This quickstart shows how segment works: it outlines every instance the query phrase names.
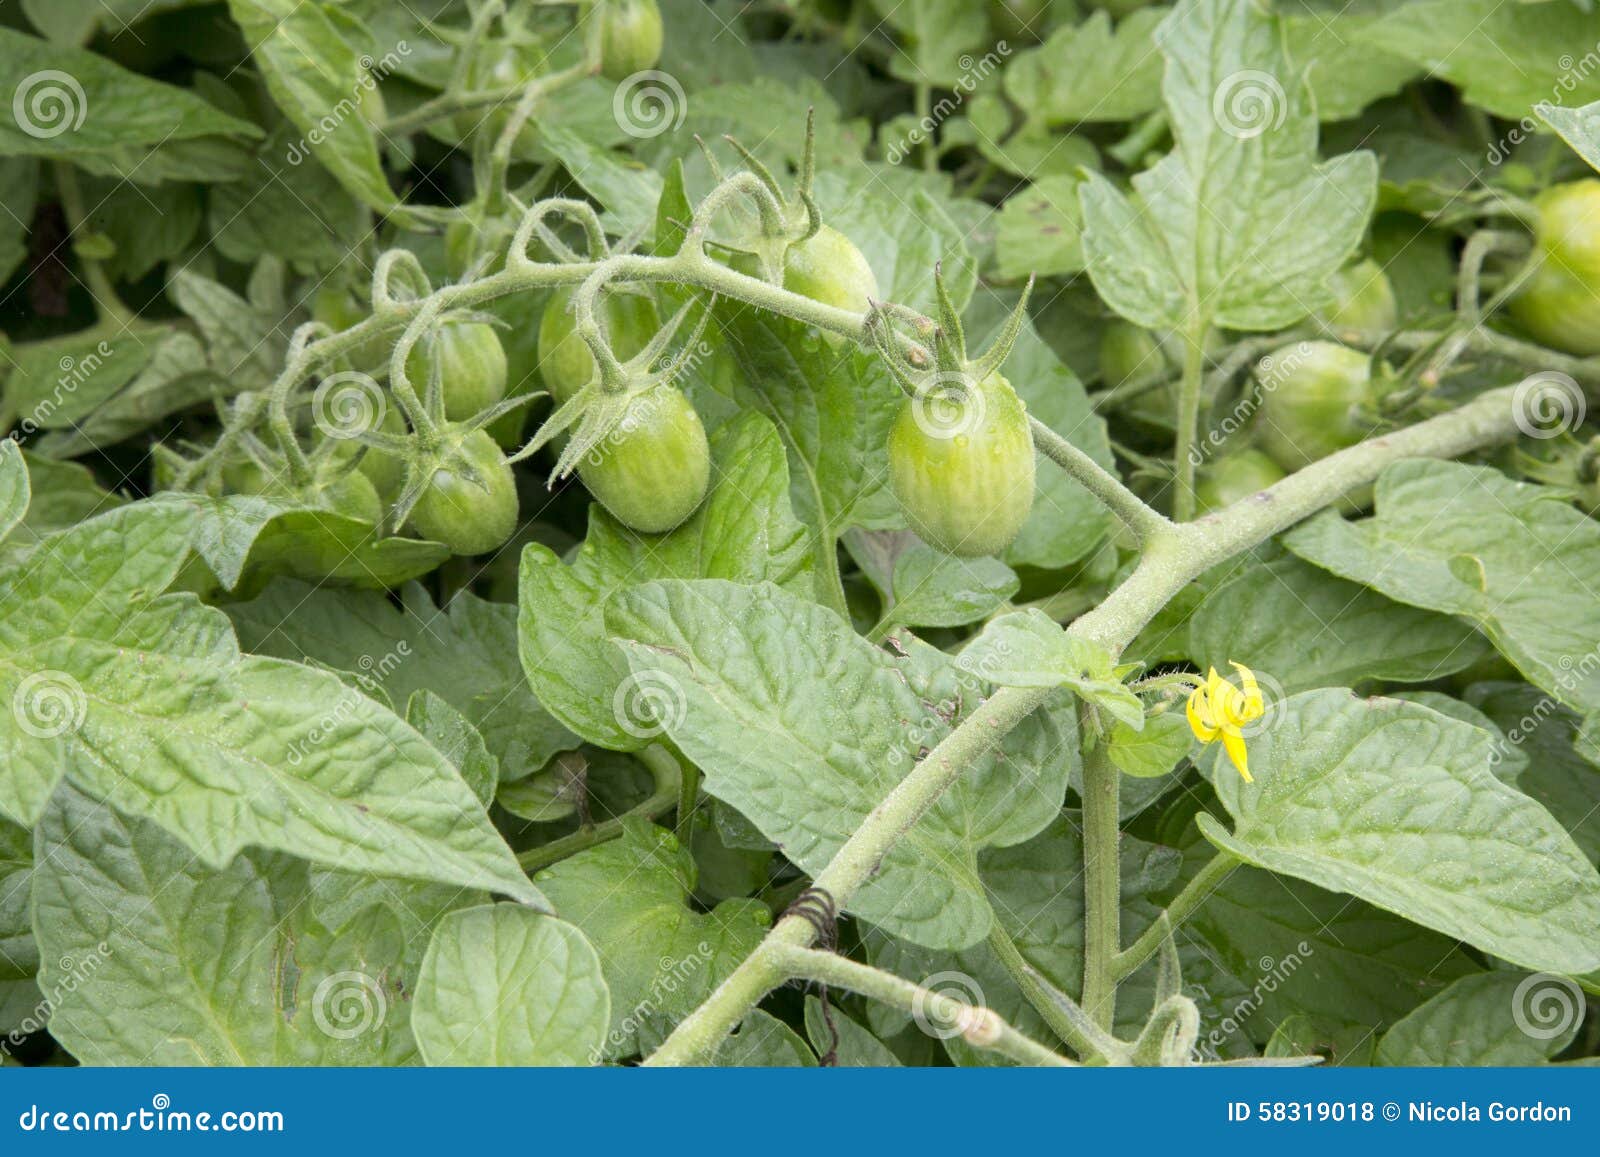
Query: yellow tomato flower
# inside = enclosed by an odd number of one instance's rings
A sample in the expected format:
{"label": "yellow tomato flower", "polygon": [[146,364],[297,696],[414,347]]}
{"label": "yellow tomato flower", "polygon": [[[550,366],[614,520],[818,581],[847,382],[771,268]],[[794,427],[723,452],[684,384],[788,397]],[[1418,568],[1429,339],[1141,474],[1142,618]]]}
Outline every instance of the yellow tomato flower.
{"label": "yellow tomato flower", "polygon": [[1219,675],[1215,668],[1209,669],[1206,679],[1194,689],[1187,702],[1186,714],[1193,733],[1204,744],[1220,739],[1231,761],[1246,782],[1254,782],[1248,770],[1248,757],[1242,728],[1262,716],[1265,710],[1263,698],[1253,672],[1235,661],[1232,665],[1239,672],[1242,690]]}

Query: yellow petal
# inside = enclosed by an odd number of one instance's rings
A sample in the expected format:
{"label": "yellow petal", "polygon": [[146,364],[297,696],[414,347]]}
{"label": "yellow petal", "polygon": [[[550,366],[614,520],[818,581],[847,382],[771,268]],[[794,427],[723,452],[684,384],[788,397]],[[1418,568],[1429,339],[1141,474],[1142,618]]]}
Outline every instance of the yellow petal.
{"label": "yellow petal", "polygon": [[1249,668],[1236,662],[1230,663],[1239,673],[1243,688],[1245,723],[1264,715],[1264,700],[1257,681]]}
{"label": "yellow petal", "polygon": [[1223,733],[1222,740],[1225,750],[1236,768],[1247,783],[1253,783],[1253,779],[1248,769],[1248,756],[1244,739],[1240,735],[1229,733]]}
{"label": "yellow petal", "polygon": [[1198,688],[1189,696],[1186,706],[1186,715],[1192,731],[1201,742],[1209,742],[1216,738],[1218,730],[1211,720],[1203,688]]}

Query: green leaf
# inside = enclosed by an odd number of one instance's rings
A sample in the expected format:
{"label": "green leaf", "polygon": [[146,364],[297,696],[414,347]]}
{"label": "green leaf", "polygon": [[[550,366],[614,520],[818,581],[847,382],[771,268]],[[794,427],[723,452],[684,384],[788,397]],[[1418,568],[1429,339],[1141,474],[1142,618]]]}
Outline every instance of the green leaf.
{"label": "green leaf", "polygon": [[1357,897],[1525,967],[1578,974],[1600,966],[1600,875],[1541,806],[1498,780],[1489,769],[1494,740],[1481,729],[1418,705],[1385,698],[1358,699],[1341,690],[1319,690],[1287,698],[1250,743],[1254,784],[1247,784],[1214,754],[1208,758],[1219,795],[1236,823],[1232,834],[1208,814],[1196,818],[1206,839],[1247,862]]}
{"label": "green leaf", "polygon": [[1028,687],[1064,687],[1134,730],[1144,726],[1144,704],[1119,678],[1113,658],[1104,648],[1067,634],[1054,620],[1036,608],[1013,612],[992,620],[961,654],[960,665],[986,681],[1003,686]]}
{"label": "green leaf", "polygon": [[715,1064],[726,1067],[816,1067],[818,1061],[803,1039],[782,1021],[760,1009],[754,1009],[745,1016],[738,1029],[721,1043],[715,1056]]}
{"label": "green leaf", "polygon": [[227,609],[246,650],[293,660],[318,662],[380,686],[395,704],[407,704],[420,692],[430,692],[454,707],[480,732],[504,782],[520,781],[540,770],[556,754],[579,743],[533,696],[517,657],[517,610],[508,604],[486,602],[467,592],[458,593],[445,608],[437,608],[420,584],[403,587],[400,608],[382,594],[277,580],[252,602],[231,604]]}
{"label": "green leaf", "polygon": [[412,1010],[413,1029],[424,1059],[432,1066],[582,1065],[596,1063],[610,1014],[610,998],[595,949],[575,926],[515,904],[484,905],[449,914],[439,923],[423,963]]}
{"label": "green leaf", "polygon": [[0,540],[4,540],[27,514],[31,496],[29,475],[20,446],[13,440],[7,439],[0,446]]}
{"label": "green leaf", "polygon": [[753,899],[727,899],[708,912],[698,912],[690,905],[697,874],[695,860],[671,833],[641,820],[627,820],[621,837],[571,857],[537,875],[538,886],[563,915],[583,930],[597,952],[612,999],[610,1026],[601,1051],[606,1059],[617,1059],[648,1051],[664,1040],[664,1033],[706,999],[760,942],[771,919],[765,904]]}
{"label": "green leaf", "polygon": [[253,151],[249,172],[240,180],[208,189],[208,227],[217,251],[231,260],[251,265],[269,252],[299,269],[326,270],[334,268],[361,243],[371,227],[371,213],[319,163],[291,163],[289,147],[300,138],[296,129],[285,121]]}
{"label": "green leaf", "polygon": [[[927,748],[935,746],[987,694],[987,683],[942,653],[908,638],[895,656],[864,641],[831,611],[767,585],[744,586],[718,581],[662,581],[635,588],[611,603],[606,619],[627,655],[637,687],[649,690],[659,725],[704,773],[706,790],[748,817],[793,862],[815,875]],[[978,849],[1023,842],[1045,826],[1061,805],[1076,749],[1071,711],[1038,711],[970,767],[883,862],[850,909],[905,938],[935,947],[961,947],[981,939],[989,927],[990,910],[974,870]]]}
{"label": "green leaf", "polygon": [[1420,70],[1404,56],[1390,52],[1388,44],[1370,42],[1364,34],[1388,11],[1396,7],[1395,0],[1280,0],[1288,59],[1303,74],[1312,91],[1318,118],[1325,123],[1354,117],[1373,101],[1400,91]]}
{"label": "green leaf", "polygon": [[270,385],[281,369],[287,349],[287,335],[280,330],[281,317],[249,301],[218,282],[188,270],[179,270],[170,278],[169,293],[176,305],[194,321],[206,342],[209,365],[230,390],[261,389]]}
{"label": "green leaf", "polygon": [[346,40],[326,7],[287,0],[229,0],[229,11],[241,29],[274,102],[303,135],[291,146],[316,158],[358,201],[379,212],[394,212],[399,204],[383,171],[376,135],[362,108],[363,97],[376,83],[361,60],[358,49]]}
{"label": "green leaf", "polygon": [[972,55],[986,48],[989,35],[988,21],[982,8],[965,0],[872,0],[872,6],[886,28],[895,34],[898,50],[890,60],[890,71],[897,78],[910,84],[954,87],[973,71]]}
{"label": "green leaf", "polygon": [[1078,122],[1111,122],[1137,119],[1157,108],[1162,66],[1153,35],[1157,25],[1167,16],[1167,9],[1141,8],[1128,14],[1113,30],[1108,12],[1099,9],[1079,25],[1062,25],[1039,47],[1018,54],[1005,71],[1005,91],[1018,105],[1055,126]]}
{"label": "green leaf", "polygon": [[39,957],[32,931],[31,906],[31,881],[33,866],[33,841],[30,831],[0,819],[0,982],[32,978],[39,968]]}
{"label": "green leaf", "polygon": [[1482,637],[1461,621],[1398,603],[1364,586],[1340,580],[1291,556],[1244,568],[1208,595],[1190,621],[1190,653],[1198,666],[1227,672],[1230,661],[1243,663],[1286,695],[1319,687],[1353,686],[1369,678],[1411,683],[1429,682],[1466,668],[1483,657],[1488,648]]}
{"label": "green leaf", "polygon": [[1106,753],[1112,764],[1125,774],[1137,778],[1153,779],[1168,776],[1190,751],[1192,740],[1187,721],[1178,711],[1168,712],[1144,717],[1143,727],[1137,729],[1120,720],[1112,726]]}
{"label": "green leaf", "polygon": [[1548,125],[1592,167],[1600,171],[1600,99],[1578,108],[1573,108],[1547,103],[1538,104],[1533,108],[1536,115]]}
{"label": "green leaf", "polygon": [[1389,691],[1392,698],[1420,704],[1478,727],[1488,733],[1494,741],[1494,750],[1491,759],[1491,768],[1500,779],[1526,794],[1533,795],[1520,780],[1528,764],[1528,754],[1509,741],[1492,719],[1476,707],[1441,692],[1427,690]]}
{"label": "green leaf", "polygon": [[1045,176],[1010,198],[1001,207],[996,226],[996,250],[997,272],[1003,278],[1021,279],[1031,275],[1043,277],[1077,273],[1084,269],[1082,238],[1083,218],[1079,197],[1082,177],[1074,175]]}
{"label": "green leaf", "polygon": [[205,867],[186,846],[147,821],[128,818],[70,787],[56,794],[36,833],[41,856],[34,880],[36,919],[44,959],[40,982],[55,995],[50,1030],[82,1063],[97,1065],[399,1064],[415,1057],[406,1018],[417,976],[404,965],[405,945],[401,922],[387,907],[370,908],[334,928],[314,916],[308,866],[281,855],[250,851],[220,870]]}
{"label": "green leaf", "polygon": [[878,553],[891,569],[883,595],[886,610],[873,630],[874,637],[881,637],[894,627],[956,627],[986,618],[1018,591],[1019,581],[1012,569],[993,557],[959,558],[925,545],[909,532],[853,532],[845,537],[853,555]]}
{"label": "green leaf", "polygon": [[713,437],[713,481],[708,497],[686,523],[666,535],[639,535],[624,527],[597,505],[591,508],[589,535],[568,567],[550,549],[534,543],[524,550],[520,575],[519,651],[523,668],[536,696],[558,720],[592,743],[617,750],[637,750],[650,742],[659,729],[629,716],[622,687],[629,675],[626,659],[607,639],[603,609],[613,596],[651,578],[723,578],[743,582],[774,581],[810,588],[808,535],[789,509],[790,482],[782,445],[769,422],[748,415],[718,430]]}
{"label": "green leaf", "polygon": [[1495,0],[1414,0],[1356,34],[1359,44],[1408,59],[1431,76],[1459,86],[1467,100],[1509,120],[1520,121],[1536,105],[1558,95],[1563,102],[1580,105],[1600,98],[1600,74],[1573,62],[1573,54],[1591,49],[1595,40],[1595,17],[1566,3],[1502,4]]}
{"label": "green leaf", "polygon": [[1559,820],[1591,862],[1600,862],[1600,809],[1595,808],[1600,796],[1600,768],[1579,753],[1578,743],[1580,718],[1537,690],[1522,684],[1491,684],[1474,687],[1468,696],[1505,734],[1496,747],[1497,771],[1509,766],[1514,756],[1522,756],[1526,765],[1516,779],[1518,789],[1541,803]]}
{"label": "green leaf", "polygon": [[1150,329],[1203,333],[1212,325],[1245,330],[1271,330],[1290,324],[1329,301],[1328,277],[1353,253],[1369,221],[1376,193],[1377,162],[1370,153],[1352,153],[1321,163],[1316,160],[1317,126],[1306,93],[1281,52],[1279,22],[1252,0],[1182,0],[1157,30],[1156,39],[1168,61],[1162,91],[1177,148],[1156,166],[1133,176],[1136,202],[1099,174],[1090,174],[1082,192],[1085,255],[1095,288],[1118,313]]}
{"label": "green leaf", "polygon": [[87,216],[86,227],[114,243],[115,253],[103,266],[112,281],[141,279],[162,262],[179,256],[196,237],[203,215],[204,194],[198,184],[170,182],[143,188],[124,182],[88,179],[83,182],[85,202],[93,207]]}
{"label": "green leaf", "polygon": [[1395,1066],[1541,1066],[1570,1043],[1583,1022],[1584,996],[1576,984],[1559,976],[1510,972],[1491,972],[1462,977],[1386,1032],[1377,1049],[1376,1064]]}
{"label": "green leaf", "polygon": [[482,737],[463,713],[429,690],[421,689],[412,694],[406,705],[406,722],[427,740],[458,772],[482,805],[487,808],[496,798],[499,774],[496,760],[489,752]]}
{"label": "green leaf", "polygon": [[0,26],[0,90],[13,95],[0,114],[0,156],[34,155],[69,161],[97,175],[154,183],[175,178],[227,180],[243,173],[247,154],[236,138],[260,136],[257,126],[225,114],[191,92],[127,71],[104,56],[75,47],[55,44]]}
{"label": "green leaf", "polygon": [[1589,577],[1600,572],[1600,525],[1575,510],[1562,492],[1508,479],[1492,468],[1419,460],[1396,463],[1385,470],[1376,487],[1376,517],[1353,523],[1328,513],[1291,533],[1283,540],[1293,552],[1328,571],[1371,587],[1400,602],[1460,616],[1477,626],[1530,681],[1581,712],[1600,708],[1600,666],[1588,657],[1600,652],[1600,615]]}
{"label": "green leaf", "polygon": [[541,146],[553,154],[581,185],[607,212],[610,224],[618,234],[630,234],[649,229],[655,222],[656,207],[662,193],[663,179],[659,174],[565,127],[550,116],[538,120]]}
{"label": "green leaf", "polygon": [[1297,1013],[1309,1016],[1320,1030],[1333,1030],[1347,1024],[1365,1025],[1368,1033],[1396,1021],[1451,981],[1477,969],[1471,958],[1452,940],[1371,905],[1290,878],[1239,865],[1227,875],[1185,924],[1185,934],[1196,934],[1256,998],[1239,1014],[1255,1037],[1265,1036],[1269,1026]]}
{"label": "green leaf", "polygon": [[40,162],[31,157],[0,157],[0,280],[9,280],[12,274],[27,255],[29,229],[35,213]]}
{"label": "green leaf", "polygon": [[246,845],[271,848],[359,871],[426,878],[501,891],[537,904],[539,899],[460,776],[423,738],[389,711],[327,673],[274,659],[241,656],[226,617],[185,594],[162,595],[186,559],[192,523],[182,506],[142,502],[102,515],[41,544],[24,569],[0,576],[0,696],[13,710],[0,714],[0,810],[25,824],[34,824],[61,778],[131,814],[151,818],[182,839],[208,866],[223,867]]}
{"label": "green leaf", "polygon": [[901,1067],[901,1061],[867,1029],[835,1006],[831,1006],[825,1015],[822,1002],[817,996],[807,995],[805,1003],[805,1027],[812,1046],[819,1057],[833,1050],[835,1066],[843,1068],[856,1067]]}

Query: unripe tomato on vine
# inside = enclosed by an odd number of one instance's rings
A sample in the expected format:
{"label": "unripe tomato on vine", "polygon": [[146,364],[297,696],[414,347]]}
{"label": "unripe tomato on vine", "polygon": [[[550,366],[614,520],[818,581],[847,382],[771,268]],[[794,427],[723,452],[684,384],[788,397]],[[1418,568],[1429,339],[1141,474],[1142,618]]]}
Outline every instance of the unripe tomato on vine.
{"label": "unripe tomato on vine", "polygon": [[1539,213],[1534,237],[1537,269],[1510,304],[1510,312],[1532,336],[1543,344],[1580,356],[1600,355],[1600,180],[1592,178],[1550,187],[1533,201]]}
{"label": "unripe tomato on vine", "polygon": [[710,474],[710,448],[701,419],[687,397],[677,387],[659,383],[633,396],[617,428],[583,458],[576,472],[590,492],[617,520],[640,533],[663,533],[683,523],[706,496]]}

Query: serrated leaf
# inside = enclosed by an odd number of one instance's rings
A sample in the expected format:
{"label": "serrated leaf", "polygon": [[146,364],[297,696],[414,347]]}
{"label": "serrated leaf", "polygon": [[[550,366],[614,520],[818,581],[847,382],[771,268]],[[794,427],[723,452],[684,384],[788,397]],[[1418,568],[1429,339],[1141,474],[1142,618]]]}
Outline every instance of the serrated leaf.
{"label": "serrated leaf", "polygon": [[1541,1066],[1572,1041],[1583,1021],[1583,995],[1576,984],[1559,977],[1511,972],[1491,972],[1462,977],[1391,1028],[1379,1043],[1375,1062],[1393,1066]]}
{"label": "serrated leaf", "polygon": [[1525,967],[1577,974],[1600,966],[1600,877],[1553,818],[1537,803],[1499,781],[1488,768],[1494,740],[1481,729],[1412,703],[1389,699],[1358,699],[1341,690],[1309,691],[1283,701],[1262,733],[1249,740],[1255,783],[1246,783],[1212,755],[1207,759],[1218,794],[1235,821],[1232,834],[1208,814],[1196,818],[1206,839],[1248,863],[1350,894]]}
{"label": "serrated leaf", "polygon": [[1107,11],[1097,9],[1082,24],[1061,26],[1040,46],[1018,54],[1005,71],[1005,91],[1021,107],[1057,126],[1072,123],[1134,120],[1158,108],[1162,61],[1153,38],[1155,28],[1167,14],[1166,9],[1146,7],[1130,12],[1113,28]]}
{"label": "serrated leaf", "polygon": [[406,703],[405,721],[420,734],[455,768],[483,806],[488,807],[496,798],[499,774],[496,760],[488,751],[483,738],[463,713],[430,690],[418,689]]}
{"label": "serrated leaf", "polygon": [[660,1043],[659,1028],[674,1025],[702,1002],[760,942],[771,919],[765,904],[753,899],[727,899],[705,914],[690,907],[697,871],[694,859],[672,834],[643,820],[628,820],[620,838],[571,857],[537,875],[538,886],[565,917],[582,929],[596,950],[612,997],[611,1022],[600,1053],[609,1060],[648,1051]]}
{"label": "serrated leaf", "polygon": [[1073,175],[1045,176],[1008,199],[1001,208],[997,221],[995,243],[998,275],[1005,278],[1047,277],[1081,272],[1084,267],[1082,240],[1083,217],[1079,199],[1081,176]]}
{"label": "serrated leaf", "polygon": [[1142,701],[1118,678],[1114,658],[1101,647],[1066,633],[1055,621],[1038,609],[1031,608],[994,618],[960,655],[960,665],[984,680],[1003,686],[1028,687],[1064,687],[1134,730],[1142,728],[1145,717]]}
{"label": "serrated leaf", "polygon": [[993,557],[959,558],[921,543],[910,535],[911,546],[895,557],[891,589],[882,618],[873,633],[879,637],[895,626],[918,627],[955,627],[983,619],[1003,605],[1019,589],[1019,580],[1012,569]]}
{"label": "serrated leaf", "polygon": [[1576,510],[1562,493],[1529,483],[1511,481],[1492,468],[1415,459],[1386,468],[1376,487],[1376,516],[1353,523],[1327,514],[1288,534],[1284,543],[1300,557],[1347,579],[1367,585],[1398,601],[1460,616],[1478,627],[1529,680],[1580,712],[1600,708],[1600,666],[1588,658],[1600,651],[1600,609],[1589,577],[1600,572],[1600,525]]}
{"label": "serrated leaf", "polygon": [[1291,556],[1244,568],[1208,595],[1190,621],[1190,653],[1197,665],[1226,671],[1234,660],[1274,681],[1285,695],[1319,687],[1352,686],[1368,678],[1410,683],[1430,682],[1463,669],[1482,658],[1489,648],[1481,635],[1457,619],[1400,604],[1364,586],[1336,578]]}
{"label": "serrated leaf", "polygon": [[597,505],[591,508],[589,535],[568,567],[548,548],[535,544],[524,549],[520,574],[519,654],[527,678],[540,702],[558,719],[588,741],[616,750],[638,750],[651,740],[631,724],[617,697],[629,671],[624,657],[607,639],[603,611],[610,598],[634,585],[656,577],[723,578],[744,582],[797,583],[809,589],[809,535],[789,509],[790,481],[782,445],[768,421],[748,415],[718,430],[713,437],[712,487],[706,499],[686,523],[666,535],[639,535],[625,528]]}
{"label": "serrated leaf", "polygon": [[1345,263],[1363,235],[1375,201],[1377,165],[1370,153],[1351,153],[1320,163],[1316,159],[1317,126],[1305,90],[1282,54],[1278,21],[1253,0],[1182,0],[1155,34],[1167,62],[1162,92],[1177,147],[1157,165],[1134,176],[1135,202],[1100,174],[1090,174],[1082,191],[1085,256],[1097,291],[1119,314],[1148,328],[1202,334],[1212,325],[1244,330],[1274,330],[1300,319],[1329,301],[1328,276]]}
{"label": "serrated leaf", "polygon": [[[971,711],[987,691],[981,677],[913,638],[900,644],[898,657],[867,643],[832,612],[767,585],[664,581],[635,588],[612,602],[606,617],[640,683],[657,691],[657,721],[704,774],[706,790],[744,814],[795,863],[816,874],[920,756]],[[1019,843],[1042,829],[1059,809],[1077,750],[1071,711],[1038,711],[968,767],[901,844],[892,849],[849,909],[905,938],[935,947],[961,947],[983,938],[991,915],[973,865],[979,848]]]}

